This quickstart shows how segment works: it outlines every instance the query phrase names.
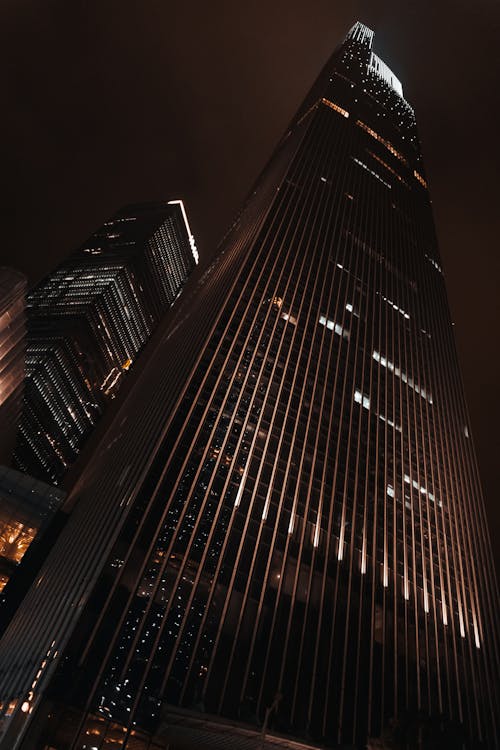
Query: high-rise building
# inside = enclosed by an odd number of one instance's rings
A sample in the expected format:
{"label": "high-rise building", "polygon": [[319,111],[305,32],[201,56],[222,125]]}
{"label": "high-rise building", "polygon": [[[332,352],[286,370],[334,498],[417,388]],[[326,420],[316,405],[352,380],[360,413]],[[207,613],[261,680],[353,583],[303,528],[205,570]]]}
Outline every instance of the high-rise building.
{"label": "high-rise building", "polygon": [[73,514],[0,644],[0,696],[4,718],[2,747],[101,748],[176,748],[174,706],[184,711],[184,728],[203,747],[203,722],[230,719],[255,729],[227,744],[227,729],[209,747],[263,747],[267,730],[326,746],[365,747],[367,739],[385,734],[469,748],[498,746],[498,686],[497,593],[482,497],[414,115],[397,78],[373,51],[373,32],[358,22],[325,67],[225,239],[214,262],[184,298],[165,330],[154,361],[142,372],[95,459],[72,490]]}
{"label": "high-rise building", "polygon": [[18,442],[15,455],[16,466],[42,479],[58,482],[75,459],[105,408],[107,399],[114,397],[121,382],[164,314],[179,294],[198,257],[182,201],[150,203],[126,207],[96,232],[82,247],[31,291],[28,296],[28,346],[26,364],[26,389]]}
{"label": "high-rise building", "polygon": [[13,469],[0,465],[0,591],[3,591],[13,573],[38,535],[46,529],[50,521],[63,502],[65,493],[52,485],[48,485]]}
{"label": "high-rise building", "polygon": [[10,268],[0,267],[0,461],[10,462],[15,444],[21,411],[24,377],[24,361],[26,345],[25,306],[26,280],[22,274]]}

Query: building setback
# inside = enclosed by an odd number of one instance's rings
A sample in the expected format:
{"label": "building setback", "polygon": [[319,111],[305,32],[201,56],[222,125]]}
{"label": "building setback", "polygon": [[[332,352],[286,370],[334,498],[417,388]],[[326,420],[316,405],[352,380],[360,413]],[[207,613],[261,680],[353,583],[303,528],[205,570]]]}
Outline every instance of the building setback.
{"label": "building setback", "polygon": [[26,279],[22,274],[10,268],[0,266],[0,461],[10,462],[14,448],[21,410],[24,379],[24,359],[26,347],[25,300],[26,288]]}
{"label": "building setback", "polygon": [[28,294],[28,345],[26,365],[26,392],[15,461],[17,467],[42,479],[59,482],[69,465],[74,461],[104,410],[108,400],[114,397],[123,379],[166,311],[176,298],[198,259],[182,201],[127,206],[91,236],[88,242]]}
{"label": "building setback", "polygon": [[166,329],[154,360],[142,372],[95,459],[71,493],[74,510],[36,581],[0,642],[0,696],[3,713],[1,748],[62,747],[175,748],[173,705],[186,712],[185,732],[203,713],[328,746],[364,747],[369,738],[400,732],[468,748],[498,746],[498,599],[484,510],[414,114],[396,77],[373,52],[373,32],[358,22],[321,73],[210,266],[182,302]]}

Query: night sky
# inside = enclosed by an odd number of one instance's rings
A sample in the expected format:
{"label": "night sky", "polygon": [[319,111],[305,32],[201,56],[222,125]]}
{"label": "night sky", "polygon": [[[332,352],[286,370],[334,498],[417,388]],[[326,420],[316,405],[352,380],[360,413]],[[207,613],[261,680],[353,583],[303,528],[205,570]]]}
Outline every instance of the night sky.
{"label": "night sky", "polygon": [[500,166],[498,89],[500,82],[500,5],[494,0],[428,0],[345,2],[330,0],[219,0],[177,3],[154,0],[44,0],[4,0],[0,33],[4,214],[0,263],[19,267],[33,283],[53,267],[124,203],[183,197],[202,258],[208,258],[317,74],[353,22],[359,19],[375,30],[375,50],[402,81],[405,95],[416,110],[450,300],[497,561],[500,566],[500,505],[497,492],[500,410],[499,302],[500,260],[500,208],[498,204]]}

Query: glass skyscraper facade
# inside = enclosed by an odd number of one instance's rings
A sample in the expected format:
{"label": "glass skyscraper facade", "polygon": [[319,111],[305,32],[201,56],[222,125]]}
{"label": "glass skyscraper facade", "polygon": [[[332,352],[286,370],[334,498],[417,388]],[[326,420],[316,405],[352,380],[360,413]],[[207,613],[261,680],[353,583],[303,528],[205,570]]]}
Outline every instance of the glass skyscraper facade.
{"label": "glass skyscraper facade", "polygon": [[25,311],[26,279],[22,274],[12,268],[0,267],[0,461],[10,462],[14,448],[21,410],[24,381],[24,360],[26,348],[26,320]]}
{"label": "glass skyscraper facade", "polygon": [[59,482],[76,458],[110,399],[114,397],[124,378],[167,310],[175,300],[198,260],[197,253],[182,202],[177,200],[163,203],[151,203],[128,206],[97,230],[85,244],[31,291],[28,296],[28,344],[26,362],[26,387],[23,411],[15,457],[17,467],[45,480]]}
{"label": "glass skyscraper facade", "polygon": [[206,272],[193,285],[166,326],[160,347],[118,414],[102,451],[82,474],[69,499],[75,506],[62,534],[0,643],[0,694],[3,716],[1,749],[18,737],[20,748],[160,748],[169,745],[172,707],[186,709],[191,717],[208,714],[327,746],[359,747],[391,730],[455,738],[457,747],[497,747],[499,708],[498,597],[484,510],[414,114],[394,73],[373,53],[373,32],[358,22],[321,73]]}

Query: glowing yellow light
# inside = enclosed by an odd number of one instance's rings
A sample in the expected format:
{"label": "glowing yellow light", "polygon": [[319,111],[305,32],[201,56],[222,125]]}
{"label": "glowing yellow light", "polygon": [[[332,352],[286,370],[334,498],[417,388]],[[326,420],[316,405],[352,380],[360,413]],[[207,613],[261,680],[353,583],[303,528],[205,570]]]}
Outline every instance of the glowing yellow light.
{"label": "glowing yellow light", "polygon": [[415,177],[420,183],[424,188],[427,188],[427,184],[423,177],[415,170],[414,171],[414,175]]}
{"label": "glowing yellow light", "polygon": [[17,700],[14,700],[9,703],[5,713],[5,716],[11,716],[14,711],[16,707],[18,702]]}
{"label": "glowing yellow light", "polygon": [[0,523],[0,555],[15,562],[20,562],[26,551],[36,535],[37,529],[26,526],[19,522]]}
{"label": "glowing yellow light", "polygon": [[375,131],[363,122],[357,119],[356,124],[360,127],[372,137],[386,147],[388,151],[406,165],[408,165],[406,158],[399,152],[395,148],[392,144],[381,136]]}
{"label": "glowing yellow light", "polygon": [[397,179],[405,185],[407,185],[406,181],[389,165],[382,159],[371,151],[368,151],[369,155],[373,158],[396,177]]}
{"label": "glowing yellow light", "polygon": [[349,112],[333,102],[325,98],[321,98],[321,102],[346,118],[350,117],[349,116]]}

